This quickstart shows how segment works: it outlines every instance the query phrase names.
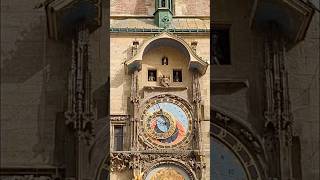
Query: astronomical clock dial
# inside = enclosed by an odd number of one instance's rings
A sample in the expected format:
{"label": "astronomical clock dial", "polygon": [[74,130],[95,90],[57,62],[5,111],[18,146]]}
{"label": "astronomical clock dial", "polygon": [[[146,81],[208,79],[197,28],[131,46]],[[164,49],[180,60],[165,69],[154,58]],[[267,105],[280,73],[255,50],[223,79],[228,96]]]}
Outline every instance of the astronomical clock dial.
{"label": "astronomical clock dial", "polygon": [[165,97],[163,98],[155,98],[150,101],[144,108],[142,117],[143,121],[144,135],[147,141],[156,146],[165,147],[175,147],[188,140],[191,132],[192,126],[192,120],[189,106],[188,106],[181,102],[171,98]]}

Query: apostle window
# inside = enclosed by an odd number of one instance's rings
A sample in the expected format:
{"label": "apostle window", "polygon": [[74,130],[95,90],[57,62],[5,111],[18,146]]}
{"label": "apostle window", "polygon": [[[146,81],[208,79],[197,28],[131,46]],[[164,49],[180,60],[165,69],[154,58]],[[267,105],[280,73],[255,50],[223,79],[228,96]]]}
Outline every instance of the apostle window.
{"label": "apostle window", "polygon": [[229,32],[229,28],[222,28],[220,29],[218,28],[211,31],[211,46],[213,50],[211,52],[211,64],[218,65],[229,65],[231,64],[230,55],[230,43]]}
{"label": "apostle window", "polygon": [[182,82],[182,70],[173,70],[173,82]]}
{"label": "apostle window", "polygon": [[157,71],[155,70],[148,70],[148,81],[157,81]]}

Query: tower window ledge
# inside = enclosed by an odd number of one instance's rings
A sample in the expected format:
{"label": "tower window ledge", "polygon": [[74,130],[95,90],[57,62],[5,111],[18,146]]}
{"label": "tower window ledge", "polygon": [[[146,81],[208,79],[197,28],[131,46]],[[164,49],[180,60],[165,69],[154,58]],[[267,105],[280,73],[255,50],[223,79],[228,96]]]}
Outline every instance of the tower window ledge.
{"label": "tower window ledge", "polygon": [[154,90],[159,91],[183,91],[188,89],[187,87],[183,86],[171,86],[167,87],[161,86],[145,86],[144,85],[143,90],[148,91],[156,91]]}

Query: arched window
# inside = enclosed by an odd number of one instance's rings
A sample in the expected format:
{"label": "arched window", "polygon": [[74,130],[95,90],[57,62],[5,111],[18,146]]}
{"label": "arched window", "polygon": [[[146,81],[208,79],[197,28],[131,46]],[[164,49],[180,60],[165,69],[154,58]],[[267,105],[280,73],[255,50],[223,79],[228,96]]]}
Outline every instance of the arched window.
{"label": "arched window", "polygon": [[167,8],[173,12],[173,0],[156,0],[156,4],[155,2],[156,6],[156,9],[161,8]]}

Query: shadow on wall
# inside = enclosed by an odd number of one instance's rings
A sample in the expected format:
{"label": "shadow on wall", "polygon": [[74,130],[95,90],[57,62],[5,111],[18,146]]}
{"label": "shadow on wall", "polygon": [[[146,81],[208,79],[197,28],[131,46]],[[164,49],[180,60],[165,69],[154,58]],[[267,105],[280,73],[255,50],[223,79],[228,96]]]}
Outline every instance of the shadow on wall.
{"label": "shadow on wall", "polygon": [[[28,129],[28,133],[35,134],[37,138],[30,143],[37,142],[33,145],[29,144],[32,147],[33,159],[29,161],[41,162],[47,164],[53,164],[54,129],[56,118],[56,113],[63,109],[66,93],[67,77],[70,57],[68,47],[65,43],[57,42],[47,39],[46,21],[44,18],[28,30],[24,30],[20,33],[21,37],[14,44],[16,49],[6,53],[10,54],[2,60],[1,75],[1,79],[2,87],[5,92],[2,95],[15,96],[25,96],[28,106],[36,109],[35,115],[30,117],[25,121],[35,123],[38,128],[32,129]],[[23,103],[13,98],[8,98],[10,102],[5,102],[17,108],[20,114],[27,113],[28,109],[19,109]],[[13,124],[17,117],[11,112],[8,121]],[[20,90],[11,92],[7,89],[6,84]],[[3,35],[11,36],[10,31]],[[19,133],[13,136],[21,136]]]}
{"label": "shadow on wall", "polygon": [[[47,39],[46,30],[40,22],[37,26],[36,24],[29,32],[21,31],[22,38],[21,38],[15,42],[16,50],[10,51],[9,54],[12,55],[8,58],[4,58],[1,71],[2,79],[2,83],[22,83],[37,73],[42,70],[49,65],[50,70],[47,68],[48,73],[58,75],[62,71],[61,67],[65,66],[61,63],[68,63],[68,61],[63,62],[62,60],[68,55],[67,53],[66,46],[61,43],[52,41]],[[40,35],[43,38],[39,38]]]}

